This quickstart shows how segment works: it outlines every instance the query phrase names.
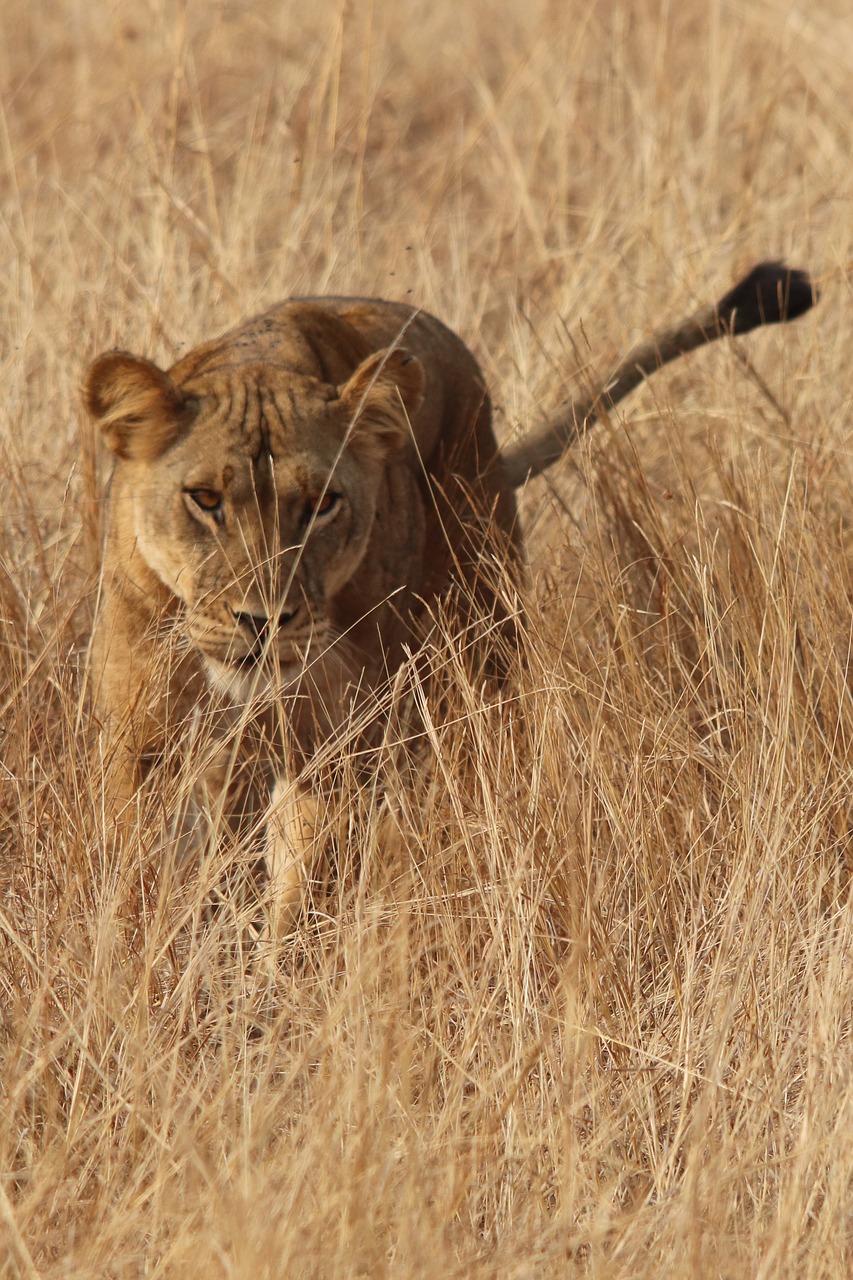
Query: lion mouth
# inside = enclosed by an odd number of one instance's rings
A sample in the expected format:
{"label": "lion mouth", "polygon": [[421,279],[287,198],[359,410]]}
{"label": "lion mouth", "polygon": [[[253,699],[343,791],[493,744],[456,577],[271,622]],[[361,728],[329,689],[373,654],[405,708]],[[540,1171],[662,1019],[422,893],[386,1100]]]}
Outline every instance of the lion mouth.
{"label": "lion mouth", "polygon": [[206,662],[213,662],[220,668],[246,672],[262,670],[271,674],[278,671],[290,673],[303,669],[313,660],[315,647],[313,643],[309,645],[284,644],[262,637],[246,649],[241,643],[225,642],[206,636],[197,638],[194,646]]}
{"label": "lion mouth", "polygon": [[241,657],[229,657],[222,665],[243,673],[260,673],[269,678],[276,677],[290,681],[303,672],[310,661],[309,657],[301,652],[298,656],[288,656],[273,652],[261,646],[252,649]]}
{"label": "lion mouth", "polygon": [[300,642],[284,637],[262,636],[249,645],[232,636],[230,643],[216,643],[211,636],[204,637],[204,643],[197,642],[197,648],[215,684],[238,685],[242,688],[255,687],[281,688],[294,685],[322,658],[326,650],[322,634],[316,633]]}
{"label": "lion mouth", "polygon": [[256,646],[240,658],[230,664],[241,670],[253,669],[262,666],[268,666],[272,665],[269,661],[269,656],[265,654],[263,647]]}

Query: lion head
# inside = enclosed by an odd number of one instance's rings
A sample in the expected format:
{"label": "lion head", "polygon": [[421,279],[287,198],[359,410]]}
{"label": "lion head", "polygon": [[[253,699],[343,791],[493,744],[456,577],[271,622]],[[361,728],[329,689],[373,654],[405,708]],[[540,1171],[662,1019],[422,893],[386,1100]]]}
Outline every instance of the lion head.
{"label": "lion head", "polygon": [[124,509],[123,542],[128,556],[138,555],[182,609],[187,636],[216,685],[241,692],[265,670],[294,674],[330,647],[339,628],[333,603],[358,572],[373,532],[388,470],[410,438],[409,419],[416,414],[423,398],[424,372],[419,361],[397,348],[368,353],[339,384],[276,362],[267,353],[225,346],[219,359],[186,360],[167,372],[145,358],[118,351],[103,354],[90,365],[83,399],[116,460],[112,503],[119,497]]}

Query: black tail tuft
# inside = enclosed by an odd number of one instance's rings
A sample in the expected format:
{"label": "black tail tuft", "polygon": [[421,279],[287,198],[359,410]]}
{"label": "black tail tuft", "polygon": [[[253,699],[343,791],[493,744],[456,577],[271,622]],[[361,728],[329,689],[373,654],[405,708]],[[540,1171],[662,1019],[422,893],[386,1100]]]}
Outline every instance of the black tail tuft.
{"label": "black tail tuft", "polygon": [[784,322],[802,315],[812,307],[818,296],[806,271],[788,268],[780,261],[759,263],[716,304],[719,323],[733,334],[745,333],[759,326]]}

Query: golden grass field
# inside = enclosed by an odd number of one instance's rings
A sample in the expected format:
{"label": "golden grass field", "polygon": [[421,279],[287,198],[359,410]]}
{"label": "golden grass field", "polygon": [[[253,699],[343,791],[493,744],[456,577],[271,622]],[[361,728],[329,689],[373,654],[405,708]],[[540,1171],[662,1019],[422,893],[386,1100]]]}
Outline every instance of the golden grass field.
{"label": "golden grass field", "polygon": [[[853,1269],[852,790],[853,264],[853,22],[847,0],[476,2],[207,0],[5,0],[0,17],[2,345],[0,589],[0,1275],[30,1280],[102,1277],[532,1280],[542,1277],[846,1277]],[[718,345],[661,373],[523,496],[530,562],[521,668],[500,700],[471,684],[449,636],[444,701],[427,707],[422,779],[392,796],[355,796],[337,867],[263,979],[249,958],[217,983],[224,930],[198,924],[210,881],[174,876],[157,847],[153,808],[118,856],[100,803],[97,731],[86,696],[86,645],[97,600],[101,506],[107,470],[77,407],[82,371],[95,353],[118,344],[163,361],[290,293],[357,293],[416,301],[457,329],[482,361],[505,436],[566,394],[652,325],[717,296],[754,262],[772,256],[812,271],[821,304],[797,324]]]}

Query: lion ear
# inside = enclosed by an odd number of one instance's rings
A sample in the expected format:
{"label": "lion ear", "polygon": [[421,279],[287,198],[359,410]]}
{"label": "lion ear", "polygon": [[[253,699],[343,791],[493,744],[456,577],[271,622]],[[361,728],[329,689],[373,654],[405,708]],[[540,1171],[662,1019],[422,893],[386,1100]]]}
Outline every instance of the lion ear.
{"label": "lion ear", "polygon": [[108,447],[121,458],[149,461],[160,455],[181,433],[186,397],[166,373],[148,359],[117,351],[102,354],[89,366],[83,386],[84,405],[100,430]]}
{"label": "lion ear", "polygon": [[349,417],[351,448],[361,451],[375,461],[383,461],[403,447],[411,435],[410,423],[423,403],[425,375],[421,362],[402,348],[378,350],[363,361],[340,390],[341,401]]}

